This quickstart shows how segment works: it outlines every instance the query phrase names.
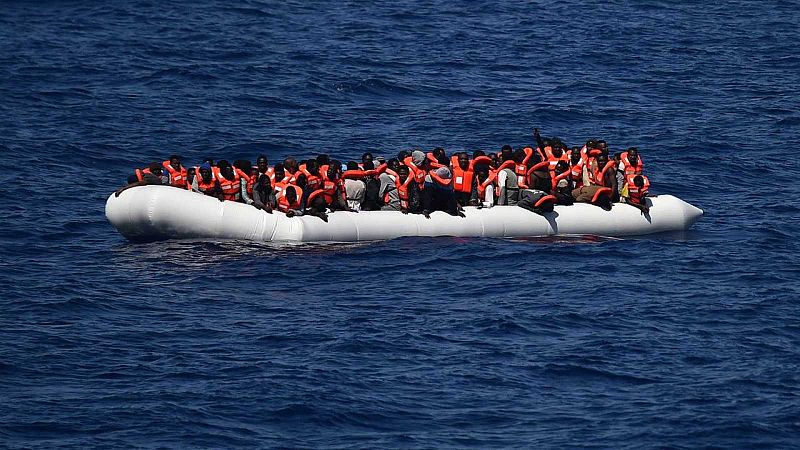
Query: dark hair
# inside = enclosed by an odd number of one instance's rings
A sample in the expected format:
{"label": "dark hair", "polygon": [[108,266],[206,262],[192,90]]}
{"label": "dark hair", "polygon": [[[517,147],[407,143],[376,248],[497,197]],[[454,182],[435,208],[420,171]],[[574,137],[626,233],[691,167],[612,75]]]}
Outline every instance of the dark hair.
{"label": "dark hair", "polygon": [[482,156],[486,156],[485,152],[481,150],[475,150],[473,153],[473,159]]}
{"label": "dark hair", "polygon": [[362,163],[364,170],[372,170],[376,167],[374,167],[374,163],[371,161],[366,161]]}
{"label": "dark hair", "polygon": [[358,170],[358,163],[354,161],[349,161],[347,164],[347,169],[350,170]]}
{"label": "dark hair", "polygon": [[155,174],[156,171],[161,171],[162,167],[162,166],[160,163],[156,162],[151,162],[148,167],[151,173]]}
{"label": "dark hair", "polygon": [[321,166],[324,165],[329,165],[330,163],[330,159],[329,155],[325,154],[319,154],[316,158],[317,163]]}
{"label": "dark hair", "polygon": [[267,155],[261,154],[257,157],[256,161],[263,159],[267,161],[268,161]]}
{"label": "dark hair", "polygon": [[513,151],[513,149],[510,145],[506,144],[501,148],[501,152],[509,152]]}
{"label": "dark hair", "polygon": [[407,150],[402,150],[397,153],[397,158],[399,161],[403,161],[405,158],[410,156],[411,154],[411,152]]}
{"label": "dark hair", "polygon": [[226,167],[230,167],[231,166],[229,162],[228,161],[223,159],[218,161],[217,166],[218,167],[221,169]]}
{"label": "dark hair", "polygon": [[372,160],[373,158],[373,157],[372,153],[368,152],[364,152],[366,153],[363,153],[361,158],[363,162],[368,155]]}
{"label": "dark hair", "polygon": [[174,154],[169,156],[169,160],[177,159],[179,160],[181,159],[179,155]]}

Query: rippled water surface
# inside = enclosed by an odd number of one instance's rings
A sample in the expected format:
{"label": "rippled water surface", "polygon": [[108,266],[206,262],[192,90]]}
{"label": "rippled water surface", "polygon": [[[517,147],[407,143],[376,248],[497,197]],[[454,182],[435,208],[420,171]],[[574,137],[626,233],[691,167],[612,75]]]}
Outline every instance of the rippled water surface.
{"label": "rippled water surface", "polygon": [[[5,2],[0,10],[0,149],[7,167],[0,174],[3,213],[0,250],[0,447],[317,447],[396,448],[400,447],[793,448],[800,446],[800,368],[798,163],[795,148],[800,140],[800,9],[795,2],[580,2],[230,2]],[[408,238],[367,244],[275,246],[248,242],[197,242],[127,243],[104,219],[104,202],[134,167],[178,152],[191,164],[208,155],[232,159],[266,152],[272,159],[321,151],[352,159],[367,150],[388,155],[409,147],[497,150],[502,144],[527,145],[534,125],[575,145],[590,137],[605,138],[614,150],[639,146],[656,193],[672,193],[706,210],[706,215],[690,232],[633,239],[573,238],[501,240]]]}

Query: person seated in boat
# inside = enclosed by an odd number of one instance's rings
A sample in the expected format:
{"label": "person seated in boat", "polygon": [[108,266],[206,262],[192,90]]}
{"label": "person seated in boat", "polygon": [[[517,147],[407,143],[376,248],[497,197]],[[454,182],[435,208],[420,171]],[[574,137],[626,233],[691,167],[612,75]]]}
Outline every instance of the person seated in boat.
{"label": "person seated in boat", "polygon": [[291,181],[295,181],[295,176],[299,170],[297,160],[291,156],[284,159],[283,163],[283,167],[286,177]]}
{"label": "person seated in boat", "polygon": [[494,206],[495,202],[495,189],[494,185],[495,177],[488,164],[476,164],[474,171],[474,185],[475,189],[471,192],[470,204],[482,208],[490,208]]}
{"label": "person seated in boat", "polygon": [[241,197],[240,192],[240,176],[235,168],[226,160],[220,160],[217,165],[217,178],[224,200],[233,201],[239,201]]}
{"label": "person seated in boat", "polygon": [[[371,172],[370,174],[363,177],[363,179],[365,186],[364,198],[360,209],[366,211],[375,211],[380,210],[383,204],[380,194],[380,182],[377,175]],[[373,161],[369,160],[362,163],[364,171],[374,171],[375,167]]]}
{"label": "person seated in boat", "polygon": [[643,214],[649,214],[649,206],[647,205],[646,198],[648,196],[650,183],[648,178],[646,176],[638,174],[631,174],[627,176],[626,188],[627,186],[627,197],[624,197],[624,202],[629,204],[641,210]]}
{"label": "person seated in boat", "polygon": [[507,144],[502,146],[501,150],[497,154],[498,162],[501,163],[513,159],[514,149],[509,145]]}
{"label": "person seated in boat", "polygon": [[400,165],[397,170],[397,180],[396,185],[398,200],[398,209],[404,214],[412,213],[414,214],[422,212],[422,197],[420,189],[413,176],[409,167],[405,165]]}
{"label": "person seated in boat", "polygon": [[430,166],[430,162],[425,153],[419,150],[414,150],[411,155],[402,160],[403,164],[409,168],[411,175],[417,183],[419,188],[422,189],[424,185],[426,176],[431,168]]}
{"label": "person seated in boat", "polygon": [[520,192],[520,198],[516,205],[517,206],[541,215],[553,211],[553,207],[556,201],[556,197],[546,192],[536,189],[522,189]]}
{"label": "person seated in boat", "polygon": [[168,160],[163,161],[162,164],[165,174],[169,176],[169,185],[183,189],[187,189],[187,179],[188,173],[186,168],[181,165],[181,158],[177,155],[171,155]]}
{"label": "person seated in boat", "polygon": [[476,185],[474,177],[474,168],[466,152],[459,152],[451,158],[451,167],[453,178],[454,189],[457,202],[462,206],[467,206],[476,195]]}
{"label": "person seated in boat", "polygon": [[565,161],[559,161],[556,165],[553,171],[553,176],[551,182],[551,189],[550,194],[556,197],[556,204],[561,205],[572,205],[575,201],[572,196],[572,192],[574,189],[574,182],[571,175],[570,165]]}
{"label": "person seated in boat", "polygon": [[429,165],[433,168],[437,168],[450,165],[450,161],[447,157],[445,149],[441,147],[436,147],[430,152],[426,156],[429,161]]}
{"label": "person seated in boat", "polygon": [[431,170],[425,178],[424,188],[422,191],[422,213],[426,218],[430,218],[430,214],[435,211],[443,211],[451,215],[456,216],[465,217],[463,211],[459,206],[456,200],[453,188],[452,174],[449,168],[445,167],[441,167]]}
{"label": "person seated in boat", "polygon": [[397,171],[400,165],[399,160],[395,158],[390,158],[386,164],[386,168],[379,174],[378,179],[380,183],[378,193],[382,203],[381,210],[397,211],[401,210],[397,187],[398,176]]}
{"label": "person seated in boat", "polygon": [[193,191],[219,199],[220,201],[224,201],[221,189],[212,167],[208,162],[203,162],[195,172],[196,172],[192,182],[191,189]]}
{"label": "person seated in boat", "polygon": [[359,165],[360,169],[367,170],[364,166],[367,162],[369,162],[373,164],[373,169],[374,167],[374,161],[373,163],[374,158],[372,153],[370,152],[367,152],[363,153],[361,158],[361,162]]}
{"label": "person seated in boat", "polygon": [[497,205],[516,205],[519,199],[519,191],[521,188],[518,182],[518,177],[516,172],[512,166],[510,167],[506,167],[498,171],[496,179],[498,194]]}
{"label": "person seated in boat", "polygon": [[252,190],[252,205],[256,208],[271,214],[277,205],[277,201],[270,176],[266,173],[262,173],[255,169],[255,174],[253,176],[256,180]]}
{"label": "person seated in boat", "polygon": [[[362,179],[354,178],[346,178],[344,181],[345,192],[348,206],[352,209],[357,210],[361,210],[361,205],[364,200],[366,185]],[[347,165],[348,172],[356,173],[361,170],[357,162],[351,160]]]}
{"label": "person seated in boat", "polygon": [[619,201],[619,187],[617,183],[616,168],[614,161],[609,161],[608,156],[602,153],[592,161],[590,165],[591,174],[588,174],[591,183],[602,187],[611,188],[611,201],[615,202]]}
{"label": "person seated in boat", "polygon": [[323,183],[323,177],[320,171],[320,167],[316,160],[312,159],[305,162],[305,164],[299,167],[295,175],[295,182],[298,186],[302,187],[306,195],[309,195],[313,192],[321,187]]}
{"label": "person seated in boat", "polygon": [[304,209],[302,203],[303,191],[299,186],[292,184],[288,184],[281,190],[276,193],[277,206],[278,210],[286,214],[287,217],[300,216],[304,214]]}
{"label": "person seated in boat", "polygon": [[273,187],[277,186],[280,183],[284,183],[284,184],[288,182],[288,178],[286,176],[286,172],[284,168],[283,163],[278,163],[273,167],[272,172],[273,172],[271,177],[273,181]]}
{"label": "person seated in boat", "polygon": [[235,169],[240,179],[240,201],[251,206],[253,203],[253,188],[258,178],[258,173],[256,167],[252,165],[250,161],[244,160],[237,160],[234,164]]}
{"label": "person seated in boat", "polygon": [[643,164],[636,147],[631,147],[621,154],[621,163],[620,168],[624,173],[626,177],[629,175],[640,175],[643,171]]}
{"label": "person seated in boat", "polygon": [[274,169],[269,166],[269,162],[267,156],[262,154],[257,157],[256,162],[256,171],[259,176],[263,174],[269,177],[274,183]]}
{"label": "person seated in boat", "polygon": [[345,181],[342,177],[342,163],[337,160],[331,160],[321,189],[328,208],[332,211],[342,211],[359,212],[355,209],[350,207],[347,200],[345,185]]}
{"label": "person seated in boat", "polygon": [[114,196],[118,197],[121,192],[133,187],[148,185],[170,185],[169,175],[164,174],[162,165],[156,162],[152,162],[146,169],[136,169],[136,172],[133,181],[129,178],[129,183],[116,191]]}

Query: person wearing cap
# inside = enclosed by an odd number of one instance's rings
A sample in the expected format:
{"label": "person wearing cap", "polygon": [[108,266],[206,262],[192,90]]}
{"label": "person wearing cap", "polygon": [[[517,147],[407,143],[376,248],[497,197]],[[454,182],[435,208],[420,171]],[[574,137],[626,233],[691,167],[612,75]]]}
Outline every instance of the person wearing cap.
{"label": "person wearing cap", "polygon": [[163,173],[163,169],[162,164],[153,161],[146,169],[138,170],[136,176],[141,178],[129,183],[116,191],[114,196],[118,197],[120,193],[130,188],[139,186],[150,185],[169,185],[170,183],[169,176]]}
{"label": "person wearing cap", "polygon": [[430,168],[430,162],[425,153],[419,150],[415,150],[411,154],[402,161],[407,166],[408,166],[412,176],[420,188],[424,187],[426,177]]}
{"label": "person wearing cap", "polygon": [[422,192],[422,213],[426,218],[430,218],[430,214],[434,211],[443,211],[451,215],[456,216],[465,217],[463,210],[459,206],[454,192],[452,174],[448,167],[439,167],[439,168],[431,170],[425,178],[424,188]]}

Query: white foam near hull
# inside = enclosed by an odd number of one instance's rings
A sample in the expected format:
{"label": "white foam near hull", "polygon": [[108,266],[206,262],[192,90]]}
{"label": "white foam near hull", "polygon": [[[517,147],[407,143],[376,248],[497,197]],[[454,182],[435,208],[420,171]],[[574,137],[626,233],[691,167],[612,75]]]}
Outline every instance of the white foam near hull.
{"label": "white foam near hull", "polygon": [[328,223],[311,216],[289,218],[278,212],[270,214],[248,205],[229,201],[221,202],[214,198],[176,188],[164,186],[143,186],[126,190],[118,198],[111,194],[106,203],[106,217],[122,235],[133,241],[206,238],[288,242],[348,242],[392,239],[407,236],[503,237],[530,237],[560,235],[630,236],[687,229],[702,216],[703,211],[674,196],[664,195],[648,198],[650,213],[644,216],[636,207],[624,204],[614,204],[610,212],[589,204],[554,207],[554,211],[542,216],[515,206],[499,206],[481,209],[466,207],[465,218],[451,216],[443,212],[434,212],[429,220],[421,215],[387,211],[337,212],[330,214]]}

